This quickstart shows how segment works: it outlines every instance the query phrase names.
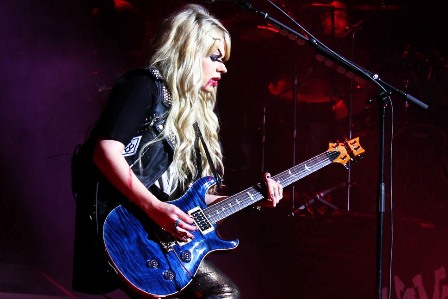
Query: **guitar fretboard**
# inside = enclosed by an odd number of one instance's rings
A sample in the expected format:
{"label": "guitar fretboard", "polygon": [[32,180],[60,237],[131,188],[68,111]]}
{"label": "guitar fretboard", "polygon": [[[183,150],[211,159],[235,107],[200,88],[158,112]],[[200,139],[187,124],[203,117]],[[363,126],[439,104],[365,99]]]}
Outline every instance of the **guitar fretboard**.
{"label": "guitar fretboard", "polygon": [[[261,183],[240,192],[204,209],[204,212],[211,223],[216,223],[233,214],[259,201],[264,198],[263,190]],[[336,150],[329,150],[306,161],[297,165],[272,177],[281,183],[283,187],[285,187],[330,164],[340,155],[340,152]]]}

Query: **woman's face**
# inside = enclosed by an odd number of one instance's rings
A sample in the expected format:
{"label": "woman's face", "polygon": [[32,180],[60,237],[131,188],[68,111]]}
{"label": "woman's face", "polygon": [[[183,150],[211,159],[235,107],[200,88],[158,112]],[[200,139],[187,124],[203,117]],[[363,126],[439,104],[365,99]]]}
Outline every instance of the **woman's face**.
{"label": "woman's face", "polygon": [[227,70],[224,64],[223,59],[226,53],[225,52],[224,39],[222,38],[216,40],[217,45],[217,49],[208,57],[204,57],[202,60],[202,68],[203,80],[201,90],[205,92],[211,92],[214,88],[218,86],[218,82],[221,78],[221,75],[227,72]]}

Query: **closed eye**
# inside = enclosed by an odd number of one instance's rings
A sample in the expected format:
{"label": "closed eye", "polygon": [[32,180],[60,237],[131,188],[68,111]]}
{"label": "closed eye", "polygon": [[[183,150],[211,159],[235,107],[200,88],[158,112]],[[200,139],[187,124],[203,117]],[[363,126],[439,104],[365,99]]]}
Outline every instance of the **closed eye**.
{"label": "closed eye", "polygon": [[223,63],[223,61],[221,55],[222,54],[212,54],[211,53],[210,58],[212,61],[217,61]]}

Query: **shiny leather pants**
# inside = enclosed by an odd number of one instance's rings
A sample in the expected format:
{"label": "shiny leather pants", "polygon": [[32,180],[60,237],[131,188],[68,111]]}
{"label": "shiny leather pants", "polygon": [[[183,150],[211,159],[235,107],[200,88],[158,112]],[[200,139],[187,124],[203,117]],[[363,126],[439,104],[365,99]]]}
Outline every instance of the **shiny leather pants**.
{"label": "shiny leather pants", "polygon": [[[218,268],[214,264],[205,258],[201,263],[195,276],[189,285],[181,292],[169,298],[184,299],[240,299],[240,292],[238,288],[229,277],[228,277]],[[143,297],[128,293],[132,299],[141,299]]]}
{"label": "shiny leather pants", "polygon": [[240,299],[240,293],[238,288],[228,276],[227,276],[211,262],[205,258],[201,263],[197,272],[197,273],[191,283],[178,295],[173,298],[186,299],[200,298],[203,299]]}

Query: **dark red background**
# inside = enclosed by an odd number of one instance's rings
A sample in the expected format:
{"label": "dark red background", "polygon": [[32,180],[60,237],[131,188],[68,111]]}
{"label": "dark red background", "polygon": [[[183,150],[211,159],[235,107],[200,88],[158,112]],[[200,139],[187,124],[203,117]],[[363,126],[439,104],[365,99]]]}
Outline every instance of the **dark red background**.
{"label": "dark red background", "polygon": [[[78,298],[97,298],[71,291],[71,265],[75,206],[70,189],[70,156],[76,144],[82,141],[98,114],[113,79],[127,68],[138,64],[147,45],[144,41],[162,17],[183,2],[177,1],[130,1],[139,12],[125,11],[92,15],[93,1],[45,1],[4,2],[0,14],[1,107],[0,112],[1,167],[0,174],[0,298],[23,298],[25,294]],[[393,149],[393,193],[390,192],[389,156],[386,157],[386,202],[384,248],[383,287],[389,288],[390,229],[391,193],[394,206],[394,237],[392,279],[392,298],[447,298],[448,281],[442,275],[448,266],[447,215],[448,192],[447,165],[447,68],[446,13],[437,1],[390,2],[391,5],[399,5],[399,9],[378,12],[365,22],[357,37],[366,43],[373,62],[371,71],[378,72],[385,81],[401,89],[404,79],[409,79],[409,93],[430,105],[429,111],[412,105],[405,112],[403,99],[393,95],[396,122]],[[220,227],[224,238],[239,238],[241,243],[235,252],[211,255],[212,259],[234,279],[240,287],[244,298],[376,298],[377,195],[379,167],[379,115],[374,109],[372,122],[356,124],[355,131],[366,151],[365,158],[353,167],[350,173],[354,186],[348,199],[345,187],[332,192],[329,199],[340,208],[336,212],[324,205],[312,204],[315,214],[291,215],[292,211],[303,203],[299,192],[307,183],[306,178],[294,186],[299,196],[291,198],[291,187],[279,208],[251,214],[241,213],[233,216]],[[253,28],[264,21],[231,2],[221,2],[208,6],[214,14],[226,21],[233,38],[232,60],[228,64],[229,72],[221,83],[219,91],[223,143],[227,164],[226,181],[232,192],[244,189],[259,180],[263,160],[267,169],[275,173],[277,165],[290,161],[286,153],[292,145],[286,141],[261,159],[260,131],[263,105],[267,96],[266,84],[274,72],[286,67],[295,49],[283,36],[267,36]],[[333,180],[322,180],[322,190],[346,182],[348,173],[342,166],[333,164],[320,174],[331,174]],[[290,112],[271,102],[266,113],[268,117],[289,117]],[[361,20],[369,11],[353,11],[354,22]],[[301,2],[285,1],[286,8],[296,11]],[[402,62],[405,49],[414,52],[413,60]],[[269,13],[274,9],[262,1],[252,1]],[[122,298],[121,292],[114,292],[110,298]],[[308,16],[299,16],[298,21],[309,20]],[[268,138],[266,148],[272,149]],[[312,29],[313,24],[301,24]],[[366,4],[352,1],[352,5]],[[390,125],[386,130],[390,138]]]}

